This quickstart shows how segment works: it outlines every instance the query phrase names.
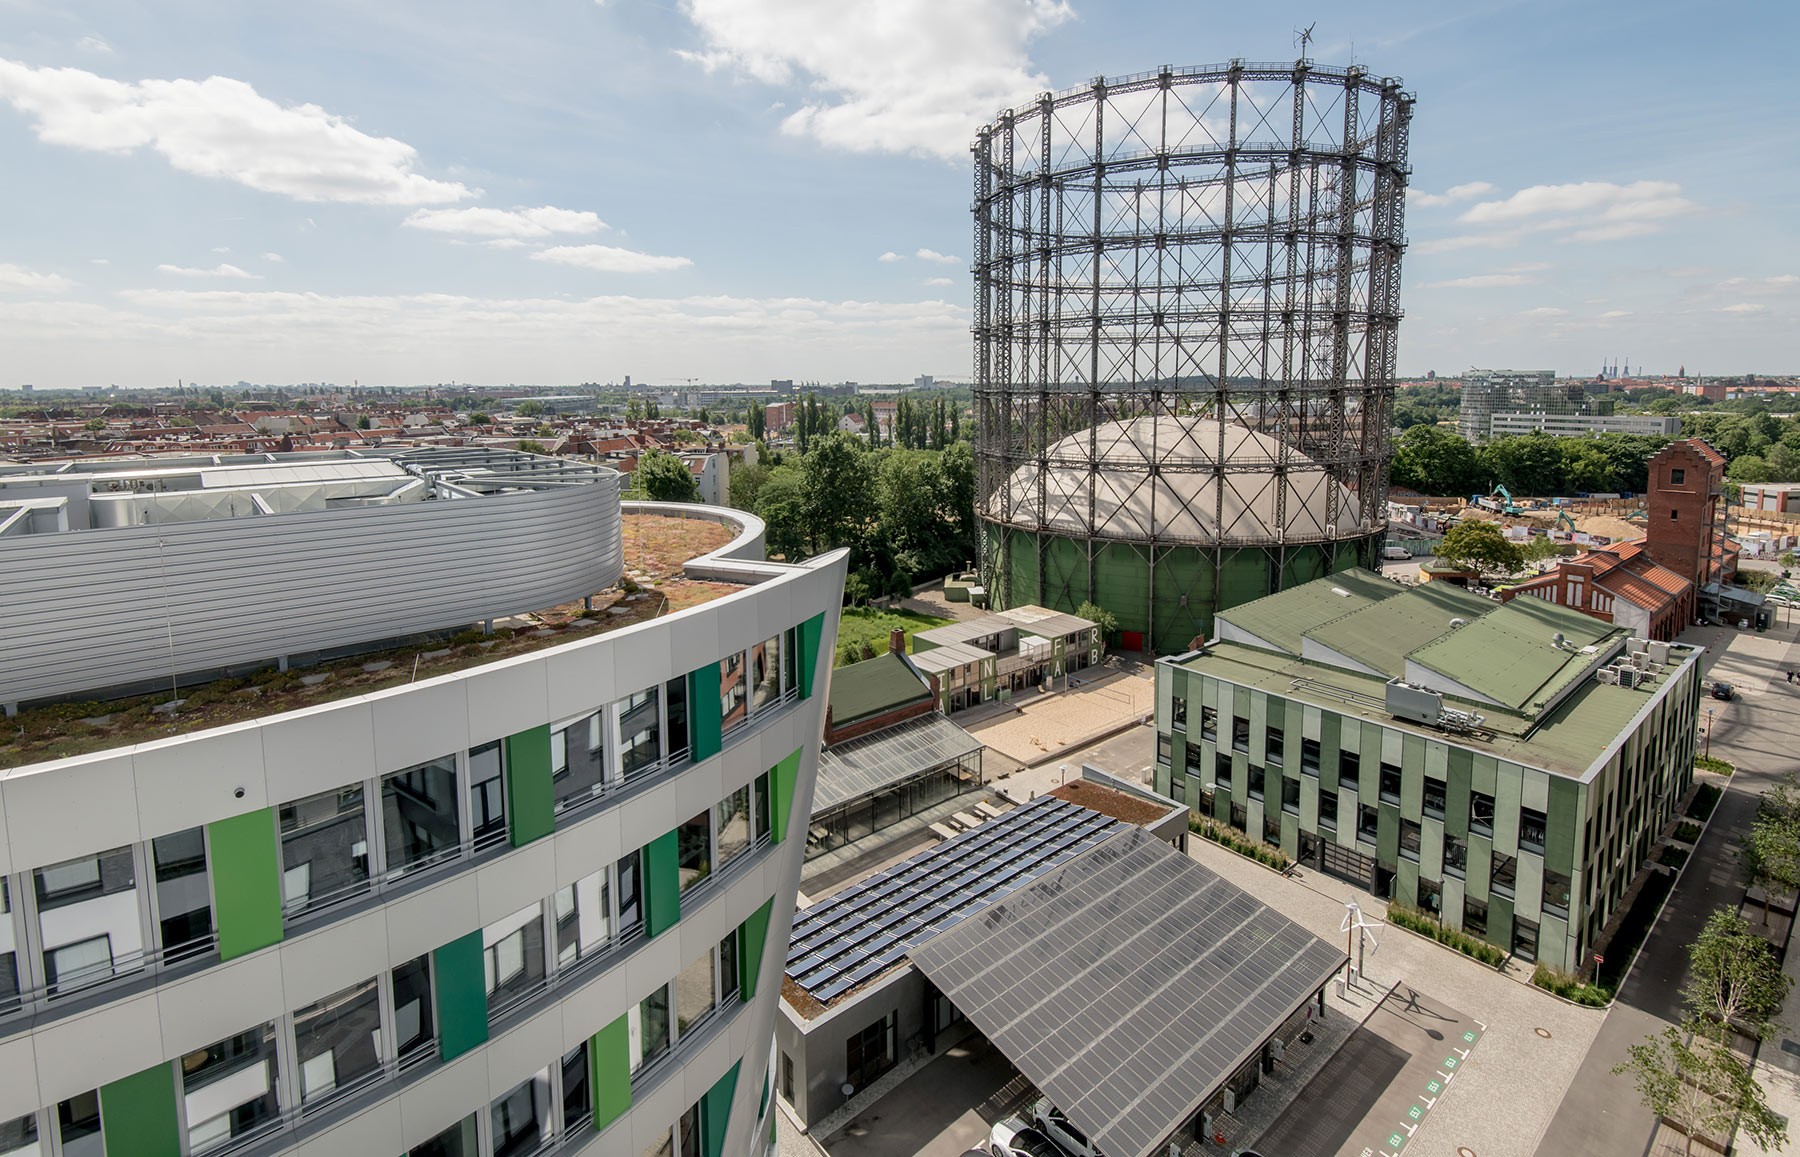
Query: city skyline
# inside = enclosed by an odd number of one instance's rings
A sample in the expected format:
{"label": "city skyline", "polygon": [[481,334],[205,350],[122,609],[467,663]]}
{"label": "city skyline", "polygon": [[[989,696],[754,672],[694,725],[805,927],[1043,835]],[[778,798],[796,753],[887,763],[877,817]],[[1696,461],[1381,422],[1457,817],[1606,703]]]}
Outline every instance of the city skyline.
{"label": "city skyline", "polygon": [[[684,0],[674,6],[571,0],[528,14],[450,6],[328,6],[241,16],[187,4],[157,14],[6,0],[0,3],[0,160],[27,179],[0,189],[10,229],[0,256],[0,384],[166,386],[176,381],[488,382],[854,380],[970,377],[969,140],[997,110],[1104,75],[1228,59],[1291,60],[1297,14],[1207,13],[1205,36],[1170,45],[1188,12],[1177,5],[908,0],[878,10],[777,0]],[[1756,44],[1776,44],[1792,13],[1712,13],[1698,26],[1674,3],[1573,12],[1538,2],[1486,5],[1448,17],[1419,3],[1319,21],[1308,56],[1400,77],[1417,97],[1399,371],[1453,376],[1468,365],[1548,366],[1579,374],[1625,358],[1653,373],[1781,373],[1800,307],[1800,271],[1778,191],[1795,173],[1774,70],[1753,68]],[[1678,66],[1707,84],[1653,87]]]}

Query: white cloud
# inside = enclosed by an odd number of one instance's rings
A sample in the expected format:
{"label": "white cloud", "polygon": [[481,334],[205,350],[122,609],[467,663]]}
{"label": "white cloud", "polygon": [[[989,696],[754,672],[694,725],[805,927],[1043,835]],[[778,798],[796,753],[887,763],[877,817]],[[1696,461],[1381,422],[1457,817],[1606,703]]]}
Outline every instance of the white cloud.
{"label": "white cloud", "polygon": [[178,171],[233,181],[254,189],[307,201],[409,206],[447,203],[478,195],[461,183],[433,180],[414,171],[417,151],[400,140],[363,134],[345,119],[312,104],[283,106],[258,94],[249,84],[233,79],[117,81],[76,68],[35,68],[0,58],[0,97],[30,117],[39,140],[76,149],[124,154],[147,147],[164,156]]}
{"label": "white cloud", "polygon": [[590,235],[608,228],[595,213],[544,206],[537,208],[521,207],[509,210],[477,207],[454,209],[419,209],[408,216],[402,224],[412,228],[471,237],[514,239],[541,239],[557,234]]}
{"label": "white cloud", "polygon": [[903,256],[893,251],[888,251],[881,254],[877,260],[883,263],[896,263],[904,260]]}
{"label": "white cloud", "polygon": [[928,248],[919,248],[914,255],[921,260],[934,263],[952,265],[958,265],[962,263],[962,259],[956,256],[944,254]]}
{"label": "white cloud", "polygon": [[1434,289],[1479,289],[1513,287],[1531,284],[1536,280],[1525,273],[1497,273],[1493,274],[1476,275],[1427,283],[1423,288]]}
{"label": "white cloud", "polygon": [[937,287],[945,287],[955,284],[953,279],[946,277],[935,277],[924,280],[924,284],[928,286]]}
{"label": "white cloud", "polygon": [[216,254],[229,254],[231,251],[230,247],[222,246],[212,248],[212,252]]}
{"label": "white cloud", "polygon": [[1557,307],[1550,307],[1546,306],[1525,310],[1518,315],[1524,318],[1539,320],[1548,320],[1567,316],[1568,311]]}
{"label": "white cloud", "polygon": [[114,55],[114,49],[106,40],[97,36],[89,35],[81,38],[76,42],[75,47],[80,52],[97,55]]}
{"label": "white cloud", "polygon": [[1598,228],[1624,223],[1661,221],[1693,208],[1693,204],[1681,196],[1680,184],[1660,181],[1639,181],[1625,186],[1605,181],[1532,186],[1503,199],[1480,202],[1462,213],[1458,220],[1471,224],[1497,225],[1519,224],[1540,228],[1583,226]]}
{"label": "white cloud", "polygon": [[1753,303],[1741,302],[1719,308],[1718,312],[1740,314],[1752,314],[1766,312],[1768,307],[1761,303]]}
{"label": "white cloud", "polygon": [[194,267],[185,267],[172,264],[161,264],[156,267],[159,272],[189,278],[201,278],[210,277],[251,280],[260,279],[259,275],[252,274],[234,265],[222,263],[210,269]]}
{"label": "white cloud", "polygon": [[1614,309],[1603,312],[1599,316],[1599,320],[1604,321],[1614,321],[1633,316],[1633,311],[1620,309]]}
{"label": "white cloud", "polygon": [[1441,194],[1432,194],[1416,188],[1409,188],[1407,198],[1409,204],[1419,207],[1440,207],[1487,194],[1495,190],[1495,186],[1486,181],[1476,181],[1453,186]]}
{"label": "white cloud", "polygon": [[711,71],[724,70],[773,85],[804,85],[809,91],[801,106],[783,120],[782,131],[846,150],[904,152],[962,160],[978,127],[1001,108],[1016,105],[1051,86],[1046,77],[1033,69],[1026,50],[1030,41],[1074,17],[1065,0],[884,0],[879,4],[823,0],[683,0],[681,8],[705,38],[703,50],[679,54]]}
{"label": "white cloud", "polygon": [[89,260],[91,264],[104,266],[110,264],[110,260],[106,258],[93,258]]}
{"label": "white cloud", "polygon": [[273,252],[263,252],[260,257],[265,261],[272,263],[284,263],[285,259],[281,254]]}
{"label": "white cloud", "polygon": [[0,263],[0,290],[18,290],[48,292],[61,292],[76,284],[71,280],[60,275],[34,272],[16,264]]}
{"label": "white cloud", "polygon": [[688,267],[693,264],[689,258],[678,256],[659,256],[610,246],[596,245],[551,247],[532,254],[532,259],[584,268],[600,272],[631,273],[664,272]]}

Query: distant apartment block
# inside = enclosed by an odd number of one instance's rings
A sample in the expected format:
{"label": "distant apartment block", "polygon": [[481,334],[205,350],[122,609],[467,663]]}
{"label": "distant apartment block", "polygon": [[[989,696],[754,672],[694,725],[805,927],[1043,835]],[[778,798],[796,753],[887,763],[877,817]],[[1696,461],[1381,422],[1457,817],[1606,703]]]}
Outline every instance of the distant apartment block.
{"label": "distant apartment block", "polygon": [[1582,384],[1572,381],[1557,382],[1554,371],[1481,370],[1471,369],[1463,373],[1457,432],[1472,442],[1484,442],[1492,436],[1491,423],[1495,413],[1536,413],[1570,416],[1588,412]]}
{"label": "distant apartment block", "polygon": [[1775,483],[1747,484],[1741,486],[1739,505],[1751,510],[1781,513],[1800,513],[1800,483]]}
{"label": "distant apartment block", "polygon": [[1676,416],[1599,414],[1595,413],[1560,414],[1536,411],[1532,412],[1495,412],[1490,415],[1489,438],[1536,433],[1546,433],[1557,436],[1574,437],[1606,433],[1616,433],[1675,437],[1681,433],[1681,418]]}

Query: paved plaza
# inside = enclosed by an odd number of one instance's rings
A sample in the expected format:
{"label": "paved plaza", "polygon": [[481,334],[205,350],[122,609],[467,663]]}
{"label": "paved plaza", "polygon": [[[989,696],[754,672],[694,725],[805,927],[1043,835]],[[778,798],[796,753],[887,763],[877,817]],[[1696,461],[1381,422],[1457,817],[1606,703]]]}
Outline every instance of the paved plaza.
{"label": "paved plaza", "polygon": [[1145,665],[1128,669],[1092,668],[1075,676],[1079,684],[1070,690],[1052,692],[1024,691],[1007,707],[982,707],[953,717],[970,734],[1017,764],[1032,765],[1056,760],[1118,726],[1152,715],[1155,701],[1154,672]]}

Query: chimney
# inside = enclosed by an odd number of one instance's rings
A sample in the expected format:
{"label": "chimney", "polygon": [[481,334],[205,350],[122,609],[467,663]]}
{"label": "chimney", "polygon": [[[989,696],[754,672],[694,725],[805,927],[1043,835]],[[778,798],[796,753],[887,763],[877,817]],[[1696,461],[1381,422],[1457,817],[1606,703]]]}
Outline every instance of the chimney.
{"label": "chimney", "polygon": [[906,651],[906,642],[904,629],[896,628],[890,632],[889,648],[891,653],[904,655]]}

